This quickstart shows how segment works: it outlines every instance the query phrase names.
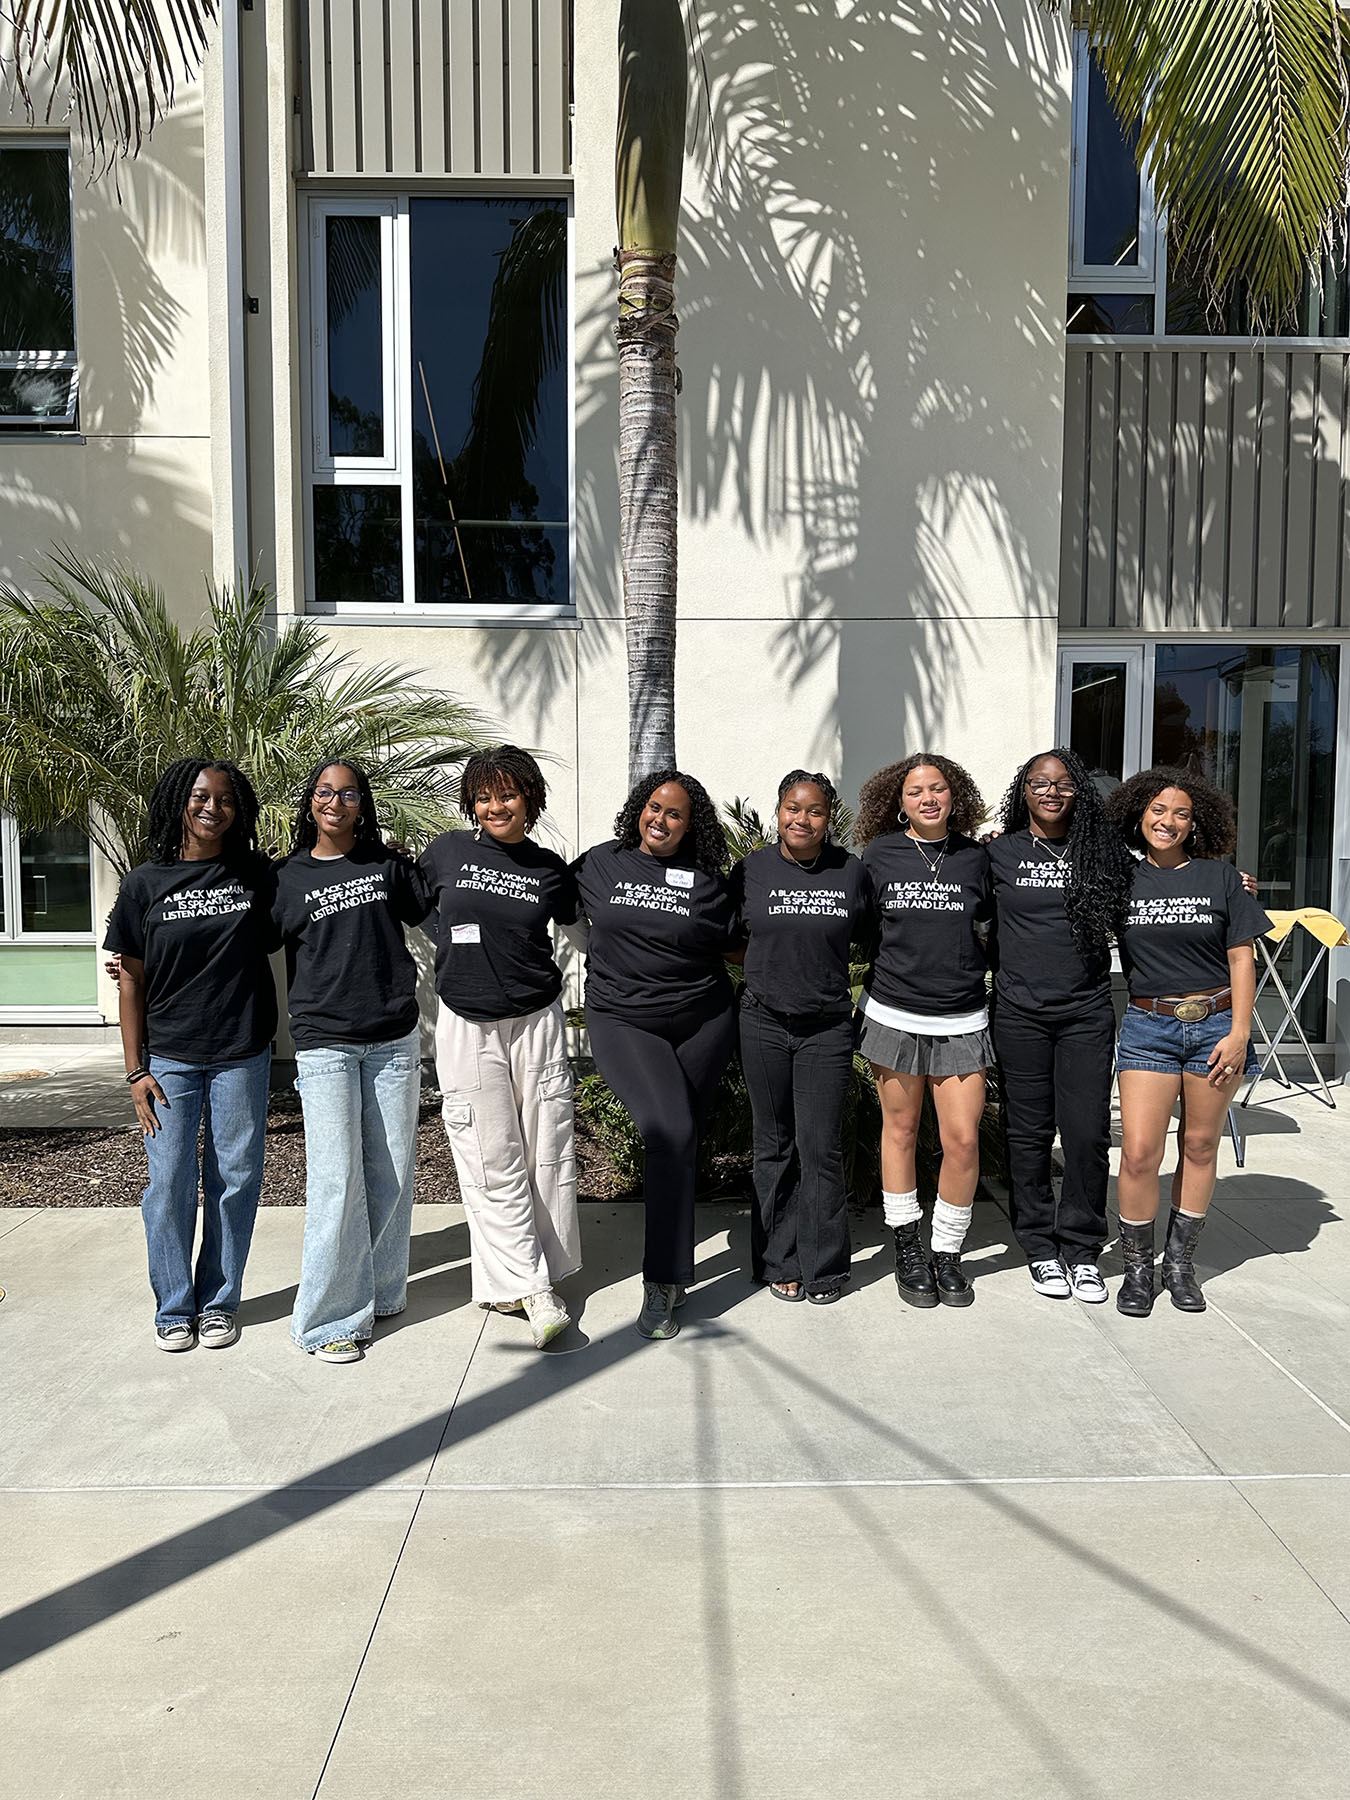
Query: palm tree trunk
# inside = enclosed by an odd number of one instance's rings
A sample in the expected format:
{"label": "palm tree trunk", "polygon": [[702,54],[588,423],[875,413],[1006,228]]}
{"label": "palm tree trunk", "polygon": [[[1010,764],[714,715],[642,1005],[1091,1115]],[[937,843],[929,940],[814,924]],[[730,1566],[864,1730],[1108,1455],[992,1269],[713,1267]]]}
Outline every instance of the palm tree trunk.
{"label": "palm tree trunk", "polygon": [[677,392],[674,293],[688,73],[680,0],[620,0],[618,38],[620,79],[616,161],[618,247],[619,461],[621,546],[629,689],[629,780],[675,763],[675,676],[678,500],[675,403]]}

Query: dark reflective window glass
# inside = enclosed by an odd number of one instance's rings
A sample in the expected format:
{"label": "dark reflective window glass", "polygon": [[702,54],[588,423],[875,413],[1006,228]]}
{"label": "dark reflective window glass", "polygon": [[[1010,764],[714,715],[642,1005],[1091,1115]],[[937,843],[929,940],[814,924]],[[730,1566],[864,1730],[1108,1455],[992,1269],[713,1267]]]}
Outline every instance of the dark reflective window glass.
{"label": "dark reflective window glass", "polygon": [[1202,266],[1193,254],[1183,254],[1169,247],[1166,305],[1166,331],[1172,335],[1203,336],[1350,336],[1350,296],[1343,253],[1322,258],[1319,283],[1307,272],[1296,301],[1283,312],[1258,321],[1245,284],[1239,282],[1216,294],[1205,283]]}
{"label": "dark reflective window glass", "polygon": [[1127,670],[1123,663],[1100,662],[1073,665],[1071,698],[1070,747],[1080,755],[1103,793],[1112,791],[1123,780]]}
{"label": "dark reflective window glass", "polygon": [[320,601],[377,604],[402,600],[401,490],[394,486],[316,486],[313,492],[315,598]]}
{"label": "dark reflective window glass", "polygon": [[1140,181],[1135,159],[1138,125],[1123,126],[1112,108],[1097,60],[1089,58],[1087,105],[1084,232],[1083,259],[1087,266],[1137,267],[1139,260]]}
{"label": "dark reflective window glass", "polygon": [[1154,300],[1152,293],[1094,294],[1070,293],[1066,303],[1066,331],[1070,334],[1124,334],[1139,335],[1152,333]]}
{"label": "dark reflective window glass", "polygon": [[89,840],[84,832],[72,825],[63,825],[47,830],[22,834],[20,841],[20,887],[22,914],[21,928],[24,932],[61,934],[91,931],[92,923]]}
{"label": "dark reflective window glass", "polygon": [[567,218],[562,201],[425,198],[410,202],[413,501],[419,601],[567,600],[568,594],[568,417],[566,355]]}
{"label": "dark reflective window glass", "polygon": [[382,220],[376,216],[329,216],[326,220],[326,262],[329,450],[331,455],[378,456],[384,455],[384,426],[381,237]]}
{"label": "dark reflective window glass", "polygon": [[38,368],[8,369],[0,368],[0,416],[38,420],[68,420],[73,417],[75,402],[75,372],[71,369],[46,369]]}
{"label": "dark reflective window glass", "polygon": [[71,213],[68,152],[63,149],[0,145],[0,354],[27,351],[74,351],[74,328]]}
{"label": "dark reflective window glass", "polygon": [[[1271,910],[1330,906],[1338,666],[1336,648],[1160,644],[1156,649],[1153,762],[1199,771],[1230,795],[1237,809],[1237,865],[1257,876],[1259,899]],[[1306,932],[1296,931],[1280,962],[1292,994],[1317,947]],[[1320,982],[1301,1007],[1300,1022],[1313,1042],[1325,1037],[1327,988]],[[1274,1018],[1279,1003],[1262,998],[1262,1014]]]}

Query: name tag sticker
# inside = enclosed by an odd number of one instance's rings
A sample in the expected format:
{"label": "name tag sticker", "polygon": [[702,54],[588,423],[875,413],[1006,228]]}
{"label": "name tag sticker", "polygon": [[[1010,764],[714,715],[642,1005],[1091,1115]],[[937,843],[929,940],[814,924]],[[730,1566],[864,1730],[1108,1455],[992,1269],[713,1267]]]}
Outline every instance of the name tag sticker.
{"label": "name tag sticker", "polygon": [[694,882],[694,871],[686,868],[668,868],[666,878],[667,884],[676,888],[692,889]]}
{"label": "name tag sticker", "polygon": [[456,924],[451,926],[451,938],[452,944],[478,944],[482,940],[479,923]]}

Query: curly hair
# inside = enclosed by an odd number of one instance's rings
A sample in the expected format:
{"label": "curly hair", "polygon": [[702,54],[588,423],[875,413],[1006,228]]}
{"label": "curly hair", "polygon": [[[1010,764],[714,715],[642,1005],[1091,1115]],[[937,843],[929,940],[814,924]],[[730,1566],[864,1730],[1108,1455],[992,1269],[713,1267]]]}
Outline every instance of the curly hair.
{"label": "curly hair", "polygon": [[694,864],[704,873],[715,875],[724,869],[727,858],[726,839],[714,805],[702,783],[678,769],[664,769],[643,776],[632,788],[615,819],[614,834],[622,848],[638,848],[640,841],[638,822],[643,809],[654,792],[663,785],[672,783],[683,787],[690,799],[691,818],[686,840],[692,847]]}
{"label": "curly hair", "polygon": [[239,768],[231,762],[197,757],[177,759],[160,776],[151,794],[148,807],[147,850],[149,860],[166,865],[181,859],[185,834],[183,820],[194,785],[202,772],[223,773],[232,788],[236,816],[222,839],[221,854],[224,860],[243,861],[260,855],[257,840],[258,799],[251,783]]}
{"label": "curly hair", "polygon": [[877,838],[903,829],[901,818],[901,798],[905,781],[916,768],[926,766],[936,768],[946,781],[953,795],[948,828],[963,836],[972,837],[986,815],[985,803],[973,778],[961,765],[937,753],[919,752],[878,770],[864,783],[860,791],[858,814],[853,833],[855,843],[861,847]]}
{"label": "curly hair", "polygon": [[378,846],[383,842],[375,801],[367,773],[361,765],[347,757],[336,755],[321,759],[311,769],[299,799],[292,830],[292,850],[313,848],[318,839],[318,827],[312,813],[312,803],[322,775],[329,767],[347,768],[353,776],[360,796],[360,808],[355,829],[354,844],[358,846]]}
{"label": "curly hair", "polygon": [[1158,795],[1170,787],[1188,794],[1192,807],[1192,830],[1186,842],[1187,854],[1199,858],[1224,858],[1234,851],[1236,840],[1236,822],[1234,806],[1228,795],[1202,776],[1176,767],[1160,766],[1133,775],[1106,800],[1106,814],[1127,844],[1143,849],[1144,841],[1140,828],[1143,814]]}
{"label": "curly hair", "polygon": [[1001,800],[999,824],[1004,834],[1028,828],[1030,817],[1025,788],[1030,771],[1043,757],[1052,756],[1062,763],[1077,793],[1070,811],[1068,833],[1069,875],[1065,893],[1066,910],[1075,947],[1086,962],[1102,957],[1121,924],[1132,878],[1133,860],[1108,816],[1100,790],[1080,757],[1067,746],[1034,753],[1018,770]]}
{"label": "curly hair", "polygon": [[527,751],[511,744],[503,744],[476,751],[465,763],[460,780],[459,807],[466,818],[473,820],[475,798],[480,791],[498,795],[506,788],[515,787],[525,802],[527,832],[536,824],[546,805],[547,791],[545,779],[535,758]]}

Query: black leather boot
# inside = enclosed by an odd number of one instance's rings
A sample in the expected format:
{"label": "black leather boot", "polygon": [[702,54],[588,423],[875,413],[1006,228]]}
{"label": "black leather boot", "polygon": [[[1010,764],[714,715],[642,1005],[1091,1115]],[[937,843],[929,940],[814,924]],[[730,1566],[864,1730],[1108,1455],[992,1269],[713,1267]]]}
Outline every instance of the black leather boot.
{"label": "black leather boot", "polygon": [[1162,1264],[1162,1278],[1175,1307],[1186,1312],[1201,1312],[1206,1310],[1206,1302],[1194,1271],[1193,1260],[1197,1243],[1205,1222],[1204,1217],[1186,1216],[1173,1207],[1170,1214]]}
{"label": "black leather boot", "polygon": [[1145,1317],[1151,1313],[1154,1300],[1154,1223],[1132,1224],[1120,1221],[1120,1243],[1124,1266],[1124,1277],[1117,1295],[1117,1311],[1128,1316]]}
{"label": "black leather boot", "polygon": [[933,1308],[939,1304],[937,1288],[932,1269],[920,1241],[920,1221],[915,1221],[894,1228],[896,1268],[895,1277],[900,1298],[914,1307]]}
{"label": "black leather boot", "polygon": [[966,1307],[974,1302],[973,1287],[962,1270],[960,1252],[933,1252],[933,1271],[940,1304]]}

